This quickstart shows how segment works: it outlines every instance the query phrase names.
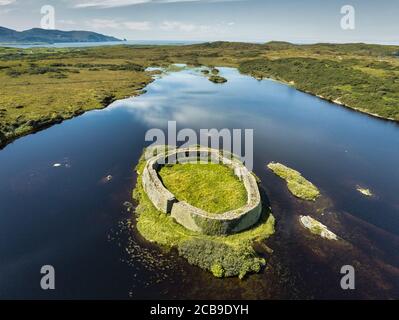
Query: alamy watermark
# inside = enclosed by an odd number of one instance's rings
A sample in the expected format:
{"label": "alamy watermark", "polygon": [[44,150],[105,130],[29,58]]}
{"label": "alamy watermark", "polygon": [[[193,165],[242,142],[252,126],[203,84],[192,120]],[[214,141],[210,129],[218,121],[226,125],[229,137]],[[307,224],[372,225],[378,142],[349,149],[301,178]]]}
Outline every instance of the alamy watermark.
{"label": "alamy watermark", "polygon": [[[174,147],[183,148],[198,146],[221,150],[223,156],[229,158],[234,156],[239,158],[248,170],[252,172],[254,159],[253,142],[253,129],[214,129],[199,129],[199,137],[197,132],[192,129],[186,128],[177,131],[177,125],[176,121],[168,121],[167,130],[166,134],[162,129],[156,128],[152,128],[145,133],[145,142],[152,142],[147,150],[153,150],[153,147],[161,148],[166,145]],[[145,156],[147,160],[153,155],[149,151]]]}
{"label": "alamy watermark", "polygon": [[341,28],[344,30],[354,30],[355,28],[355,8],[351,5],[345,5],[341,7],[341,11],[340,11],[343,15],[340,21]]}
{"label": "alamy watermark", "polygon": [[40,10],[42,17],[40,23],[41,28],[44,29],[52,30],[55,29],[55,10],[54,6],[50,5],[45,5],[41,7],[41,12]]}
{"label": "alamy watermark", "polygon": [[42,279],[41,277],[40,285],[43,290],[54,290],[55,288],[55,270],[53,266],[51,265],[45,265],[41,267],[40,273],[43,274]]}
{"label": "alamy watermark", "polygon": [[341,267],[340,273],[345,275],[341,278],[340,285],[343,290],[354,290],[355,288],[355,270],[353,266],[349,265],[345,265]]}

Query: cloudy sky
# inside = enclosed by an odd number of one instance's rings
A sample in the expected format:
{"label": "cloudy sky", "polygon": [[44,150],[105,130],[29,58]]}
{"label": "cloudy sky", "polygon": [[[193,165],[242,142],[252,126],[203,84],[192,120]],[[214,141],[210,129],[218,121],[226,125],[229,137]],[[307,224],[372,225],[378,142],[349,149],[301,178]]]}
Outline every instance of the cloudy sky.
{"label": "cloudy sky", "polygon": [[[382,43],[399,43],[399,0],[258,0],[0,0],[0,26],[21,30],[40,26],[42,5],[52,5],[55,9],[55,28],[65,30],[88,30],[131,40],[203,40],[260,41],[280,40],[295,42],[359,42]],[[340,23],[342,16],[340,8],[345,5],[352,5],[355,9],[355,30],[343,30]]]}

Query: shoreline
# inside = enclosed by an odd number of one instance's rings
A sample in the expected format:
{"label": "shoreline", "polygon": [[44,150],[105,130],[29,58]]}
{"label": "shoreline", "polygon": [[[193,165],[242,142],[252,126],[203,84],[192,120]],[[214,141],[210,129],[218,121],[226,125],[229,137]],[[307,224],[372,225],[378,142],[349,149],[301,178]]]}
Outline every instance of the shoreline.
{"label": "shoreline", "polygon": [[366,115],[370,117],[394,123],[398,125],[399,125],[399,119],[397,120],[393,118],[386,118],[377,114],[372,113],[362,110],[358,108],[355,108],[343,103],[337,99],[332,100],[321,95],[314,93],[313,92],[301,89],[295,86],[295,83],[286,81],[284,80],[273,78],[271,77],[259,78],[253,75],[249,75],[252,77],[258,80],[262,80],[267,79],[289,86],[301,92],[311,95],[324,101],[326,101],[338,106],[342,107],[348,110]]}
{"label": "shoreline", "polygon": [[107,104],[99,105],[98,107],[87,110],[83,110],[72,115],[63,117],[61,115],[51,120],[51,121],[39,124],[39,125],[31,130],[22,133],[22,134],[14,136],[10,138],[7,138],[3,141],[0,140],[0,151],[5,149],[8,145],[21,138],[29,135],[34,134],[47,129],[55,125],[60,124],[65,121],[71,120],[84,114],[96,110],[101,110],[107,108],[114,102],[118,100],[124,100],[122,99],[132,98],[144,94],[145,92],[144,88],[155,80],[154,78],[150,78],[152,79],[141,88],[138,88],[137,91],[130,95],[118,98],[116,97],[109,101],[107,101]]}

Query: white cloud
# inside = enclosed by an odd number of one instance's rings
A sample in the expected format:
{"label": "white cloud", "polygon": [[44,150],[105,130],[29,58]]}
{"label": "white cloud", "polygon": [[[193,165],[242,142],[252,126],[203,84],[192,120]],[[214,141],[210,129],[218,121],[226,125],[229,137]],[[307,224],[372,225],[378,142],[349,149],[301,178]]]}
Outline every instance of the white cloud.
{"label": "white cloud", "polygon": [[15,2],[17,0],[0,0],[0,6],[3,6],[11,4]]}
{"label": "white cloud", "polygon": [[93,29],[116,29],[123,30],[125,29],[139,31],[143,31],[150,30],[150,23],[147,21],[124,21],[108,19],[93,19],[86,22],[87,26]]}

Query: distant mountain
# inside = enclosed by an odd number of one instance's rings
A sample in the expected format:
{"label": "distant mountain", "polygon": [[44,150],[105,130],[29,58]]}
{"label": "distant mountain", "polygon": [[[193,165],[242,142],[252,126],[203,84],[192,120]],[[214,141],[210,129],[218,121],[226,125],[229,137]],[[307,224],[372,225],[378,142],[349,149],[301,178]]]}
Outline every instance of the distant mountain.
{"label": "distant mountain", "polygon": [[103,35],[98,33],[87,31],[70,31],[50,30],[35,28],[21,32],[3,27],[0,27],[0,43],[54,43],[77,42],[98,42],[123,41],[114,37],[108,36]]}

